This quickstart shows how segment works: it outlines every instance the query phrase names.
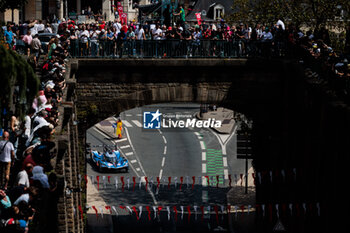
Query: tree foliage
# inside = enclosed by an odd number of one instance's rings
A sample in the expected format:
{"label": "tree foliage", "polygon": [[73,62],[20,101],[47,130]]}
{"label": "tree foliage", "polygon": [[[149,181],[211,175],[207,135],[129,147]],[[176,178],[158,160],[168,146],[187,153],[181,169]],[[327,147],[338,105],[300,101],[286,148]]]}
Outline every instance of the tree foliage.
{"label": "tree foliage", "polygon": [[17,106],[20,114],[23,114],[26,109],[32,102],[36,94],[37,94],[40,82],[39,78],[36,76],[31,66],[27,63],[25,59],[18,54],[11,50],[9,50],[4,47],[0,45],[0,77],[1,82],[0,89],[0,109],[6,108],[7,110],[13,103],[13,95],[14,85],[19,87],[18,99],[20,104]]}
{"label": "tree foliage", "polygon": [[279,18],[287,22],[290,21],[297,25],[303,24],[311,27],[318,28],[322,25],[343,26],[349,21],[350,0],[272,0],[235,0],[232,7],[234,11],[232,15],[228,17],[228,20],[232,22],[240,22],[238,21],[254,23],[276,23]]}

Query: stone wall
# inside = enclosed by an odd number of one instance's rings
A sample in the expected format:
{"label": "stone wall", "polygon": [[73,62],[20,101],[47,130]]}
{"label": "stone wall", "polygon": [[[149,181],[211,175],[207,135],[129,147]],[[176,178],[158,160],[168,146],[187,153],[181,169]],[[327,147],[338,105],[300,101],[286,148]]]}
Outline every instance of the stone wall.
{"label": "stone wall", "polygon": [[[56,130],[55,139],[56,139],[58,155],[57,154],[55,170],[62,186],[63,186],[63,193],[59,198],[57,207],[58,213],[58,233],[84,233],[84,220],[81,219],[78,206],[81,206],[83,210],[85,206],[82,199],[82,195],[86,190],[81,189],[83,180],[82,179],[84,173],[85,175],[84,167],[81,167],[81,158],[80,160],[81,153],[76,115],[76,108],[74,102],[71,101],[73,97],[69,91],[72,87],[73,83],[67,80],[68,87],[65,90],[62,103],[59,108],[60,116],[60,123]],[[67,76],[69,76],[69,69]]]}
{"label": "stone wall", "polygon": [[109,60],[80,59],[75,61],[71,61],[75,70],[76,84],[75,91],[78,97],[79,110],[86,109],[91,105],[97,106],[99,119],[103,119],[128,109],[149,104],[164,102],[184,102],[213,103],[223,106],[229,106],[242,111],[252,116],[257,113],[257,109],[267,105],[279,105],[279,97],[283,91],[283,83],[285,78],[280,74],[284,72],[281,62],[274,61],[267,62],[242,59],[229,60],[219,59],[195,59],[191,60],[181,59],[157,60],[139,60],[135,59]]}

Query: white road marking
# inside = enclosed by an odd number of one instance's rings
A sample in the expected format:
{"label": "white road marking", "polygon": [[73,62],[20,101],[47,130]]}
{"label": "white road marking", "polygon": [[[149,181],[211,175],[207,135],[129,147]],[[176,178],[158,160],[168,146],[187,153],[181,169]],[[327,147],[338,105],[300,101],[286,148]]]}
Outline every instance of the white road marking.
{"label": "white road marking", "polygon": [[207,171],[207,167],[205,163],[203,163],[202,166],[202,173],[206,173]]}
{"label": "white road marking", "polygon": [[163,154],[165,155],[167,151],[167,146],[165,146],[164,149]]}
{"label": "white road marking", "polygon": [[205,150],[206,149],[203,141],[200,141],[200,145],[202,150]]}
{"label": "white road marking", "polygon": [[136,114],[136,116],[142,116],[142,114]]}
{"label": "white road marking", "polygon": [[140,168],[138,167],[137,166],[136,171],[140,171]]}
{"label": "white road marking", "polygon": [[167,141],[166,139],[163,135],[162,137],[165,144],[167,143]]}
{"label": "white road marking", "polygon": [[165,157],[163,157],[162,161],[161,166],[164,167],[165,161]]}
{"label": "white road marking", "polygon": [[156,129],[158,130],[161,135],[162,133],[163,132],[159,129]]}
{"label": "white road marking", "polygon": [[223,157],[223,166],[226,167],[228,166],[227,159],[227,157]]}
{"label": "white road marking", "polygon": [[237,124],[236,127],[235,125],[232,133],[227,139],[225,136],[225,142],[223,143],[221,138],[218,134],[213,131],[215,130],[210,129],[210,130],[217,138],[221,146],[222,150],[222,154],[225,155],[226,155],[226,145],[230,140],[235,133],[237,129]]}
{"label": "white road marking", "polygon": [[138,161],[136,160],[131,160],[130,162],[132,163],[136,163]]}
{"label": "white road marking", "polygon": [[195,132],[193,133],[197,135],[195,136],[199,136],[201,135],[197,132]]}
{"label": "white road marking", "polygon": [[123,138],[121,139],[117,139],[113,141],[117,143],[119,142],[126,141],[127,141],[127,138]]}
{"label": "white road marking", "polygon": [[130,147],[130,145],[124,145],[126,146],[121,146],[120,149],[125,149]]}
{"label": "white road marking", "polygon": [[202,200],[203,202],[207,202],[208,200],[208,191],[207,190],[203,190],[202,193]]}
{"label": "white road marking", "polygon": [[125,116],[129,117],[133,115],[131,114],[125,114]]}
{"label": "white road marking", "polygon": [[132,120],[133,123],[138,127],[142,127],[142,124],[137,120]]}
{"label": "white road marking", "polygon": [[123,124],[127,127],[132,127],[132,126],[128,121],[124,120],[122,120],[122,124]]}
{"label": "white road marking", "polygon": [[224,169],[224,176],[227,181],[228,178],[228,169]]}
{"label": "white road marking", "polygon": [[206,161],[206,152],[202,152],[202,161]]}
{"label": "white road marking", "polygon": [[163,178],[162,177],[163,169],[160,170],[159,179]]}
{"label": "white road marking", "polygon": [[202,177],[202,186],[206,187],[208,185],[207,182],[207,178],[206,177]]}
{"label": "white road marking", "polygon": [[129,152],[124,154],[127,156],[129,156],[135,154],[133,152]]}

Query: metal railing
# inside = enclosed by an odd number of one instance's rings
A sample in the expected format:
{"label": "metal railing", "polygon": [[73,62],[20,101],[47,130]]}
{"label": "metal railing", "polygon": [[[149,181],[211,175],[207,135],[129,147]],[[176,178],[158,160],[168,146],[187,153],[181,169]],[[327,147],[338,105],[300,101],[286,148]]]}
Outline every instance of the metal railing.
{"label": "metal railing", "polygon": [[285,55],[286,49],[286,42],[265,41],[267,42],[256,41],[236,40],[231,41],[223,40],[159,40],[125,40],[121,41],[109,40],[91,40],[86,43],[83,43],[78,40],[70,40],[69,52],[71,57],[89,57],[94,58],[98,57],[121,58],[125,57],[142,58],[164,58],[168,57],[173,58],[208,58],[212,57],[227,58],[252,57],[280,57]]}

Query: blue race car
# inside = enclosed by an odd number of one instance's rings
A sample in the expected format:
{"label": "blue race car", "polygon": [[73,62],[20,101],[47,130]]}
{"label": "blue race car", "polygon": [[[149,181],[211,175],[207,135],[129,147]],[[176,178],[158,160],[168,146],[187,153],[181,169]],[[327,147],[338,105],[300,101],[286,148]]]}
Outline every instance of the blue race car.
{"label": "blue race car", "polygon": [[96,164],[97,168],[98,168],[99,172],[103,172],[105,170],[113,171],[122,170],[125,172],[128,172],[128,166],[129,168],[128,160],[124,158],[121,156],[119,151],[118,150],[114,150],[110,151],[111,150],[104,150],[103,154],[95,150],[91,150],[91,158],[94,164]]}

